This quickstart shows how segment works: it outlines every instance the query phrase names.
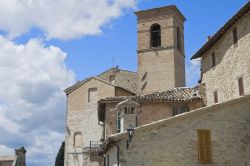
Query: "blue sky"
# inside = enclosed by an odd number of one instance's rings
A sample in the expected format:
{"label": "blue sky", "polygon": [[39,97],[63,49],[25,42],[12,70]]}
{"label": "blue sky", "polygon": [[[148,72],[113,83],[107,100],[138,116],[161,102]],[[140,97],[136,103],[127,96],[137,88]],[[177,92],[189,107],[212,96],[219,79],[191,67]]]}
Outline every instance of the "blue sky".
{"label": "blue sky", "polygon": [[137,44],[136,27],[136,18],[134,11],[175,4],[186,17],[185,28],[185,41],[187,85],[194,86],[199,78],[199,64],[190,61],[190,57],[206,42],[207,36],[213,34],[248,1],[246,0],[195,0],[191,1],[175,0],[140,0],[136,2],[132,0],[53,0],[24,1],[21,4],[19,0],[0,1],[0,73],[0,126],[1,131],[0,142],[0,154],[14,153],[12,149],[22,145],[28,149],[27,160],[29,166],[36,166],[53,165],[55,156],[64,137],[65,113],[65,97],[63,89],[86,77],[96,75],[113,66],[119,65],[120,68],[137,71],[137,60],[136,49]]}

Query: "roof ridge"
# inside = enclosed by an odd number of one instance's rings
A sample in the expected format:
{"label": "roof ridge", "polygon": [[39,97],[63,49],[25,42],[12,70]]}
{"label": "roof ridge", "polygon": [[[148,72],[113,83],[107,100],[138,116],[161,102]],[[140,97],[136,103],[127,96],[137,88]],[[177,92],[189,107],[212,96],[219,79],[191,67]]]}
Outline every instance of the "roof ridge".
{"label": "roof ridge", "polygon": [[214,35],[207,41],[205,43],[191,58],[191,59],[195,59],[200,57],[207,51],[216,43],[220,40],[220,39],[227,31],[229,29],[240,19],[248,12],[249,12],[250,8],[250,1],[249,1],[242,7],[228,20],[226,22]]}

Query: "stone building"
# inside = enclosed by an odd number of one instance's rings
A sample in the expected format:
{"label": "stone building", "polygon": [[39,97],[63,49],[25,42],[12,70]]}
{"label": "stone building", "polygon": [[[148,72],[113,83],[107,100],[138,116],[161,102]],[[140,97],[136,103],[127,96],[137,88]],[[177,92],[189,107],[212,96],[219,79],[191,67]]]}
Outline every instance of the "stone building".
{"label": "stone building", "polygon": [[217,32],[211,37],[209,37],[208,41],[197,52],[191,59],[201,58],[201,82],[205,85],[206,89],[207,101],[206,105],[211,105],[218,102],[224,102],[233,99],[237,98],[244,95],[250,94],[250,38],[250,14],[249,10],[250,7],[249,2],[240,10]]}
{"label": "stone building", "polygon": [[[103,144],[98,148],[98,154],[105,156],[105,166],[164,166],[168,165],[175,166],[197,166],[201,165],[226,166],[232,166],[239,165],[246,166],[250,164],[250,81],[250,52],[249,48],[250,44],[250,2],[247,2],[222,28],[211,37],[205,44],[191,59],[201,58],[201,79],[198,90],[197,97],[192,97],[201,103],[195,102],[194,110],[174,116],[173,112],[165,116],[160,116],[166,119],[157,120],[137,126],[129,128],[128,123],[134,124],[130,117],[124,117],[124,113],[121,113],[120,118],[124,124],[125,128],[122,133],[112,131],[112,124],[109,119],[113,119],[111,112],[125,109],[119,106],[127,103],[123,101],[115,106],[111,104],[116,100],[117,102],[122,97],[113,97],[110,103],[106,104],[106,122],[107,137]],[[158,110],[163,111],[149,102],[148,108],[151,113],[148,117],[156,117],[159,115]],[[136,102],[138,98],[147,99],[146,95],[128,97],[130,100]],[[170,93],[166,95],[171,102],[175,96]],[[141,103],[137,102],[136,108],[140,108]],[[202,107],[202,101],[206,107]],[[189,92],[190,96],[194,92]],[[158,102],[157,106],[162,105]],[[169,104],[170,108],[173,103]],[[107,102],[108,99],[102,101]],[[164,106],[163,109],[168,107]]]}
{"label": "stone building", "polygon": [[198,86],[191,88],[185,87],[185,70],[184,27],[185,16],[174,6],[169,6],[136,12],[138,20],[138,48],[137,52],[138,62],[138,72],[132,72],[116,68],[112,68],[94,77],[91,77],[79,82],[65,90],[67,97],[67,112],[65,142],[65,166],[83,166],[88,165],[99,166],[103,165],[110,166],[146,166],[152,165],[157,166],[176,165],[195,165],[210,164],[216,166],[231,166],[239,164],[246,166],[250,164],[249,146],[250,142],[249,128],[250,116],[250,52],[249,48],[250,42],[250,1],[244,6],[214,35],[206,43],[191,59],[201,58],[201,79]]}
{"label": "stone building", "polygon": [[134,95],[134,85],[136,82],[136,73],[116,68],[112,68],[97,76],[85,79],[66,89],[65,92],[67,95],[67,115],[66,122],[65,145],[65,166],[77,166],[90,164],[94,165],[98,165],[102,162],[102,158],[96,158],[90,159],[90,147],[94,148],[100,144],[100,141],[103,137],[103,127],[98,124],[97,110],[98,107],[97,102],[101,99],[108,97],[117,96],[129,96]]}
{"label": "stone building", "polygon": [[[116,68],[112,68],[94,77],[88,78],[75,84],[65,90],[67,97],[67,110],[65,142],[65,166],[92,165],[101,165],[103,159],[95,156],[92,152],[99,144],[100,140],[105,139],[105,121],[101,122],[100,119],[106,114],[97,114],[97,111],[104,109],[103,105],[98,105],[98,101],[109,97],[128,96],[139,95],[151,93],[157,93],[152,95],[162,95],[156,92],[161,92],[175,88],[185,86],[184,39],[184,31],[183,22],[186,20],[179,10],[174,6],[168,6],[166,7],[137,12],[138,20],[138,72],[132,72]],[[139,123],[144,124],[170,116],[170,106],[161,101],[159,108],[163,106],[163,112],[159,111],[159,115],[151,118],[147,118],[147,111],[143,111],[142,117],[140,117]],[[176,101],[176,103],[181,103],[179,112],[189,110],[185,100],[181,102]],[[149,109],[145,101],[142,105],[143,109]],[[152,104],[157,107],[157,103]]]}
{"label": "stone building", "polygon": [[204,106],[201,96],[199,94],[199,90],[197,86],[193,88],[177,88],[159,93],[155,93],[151,94],[135,96],[126,96],[110,97],[99,101],[99,119],[104,125],[104,138],[108,138],[107,137],[117,133],[123,132],[132,127],[133,128],[148,124],[153,122],[187,112],[191,111]]}
{"label": "stone building", "polygon": [[9,156],[0,156],[0,166],[26,166],[26,156],[25,158],[26,151],[24,147],[22,147],[18,149],[15,149],[15,155]]}

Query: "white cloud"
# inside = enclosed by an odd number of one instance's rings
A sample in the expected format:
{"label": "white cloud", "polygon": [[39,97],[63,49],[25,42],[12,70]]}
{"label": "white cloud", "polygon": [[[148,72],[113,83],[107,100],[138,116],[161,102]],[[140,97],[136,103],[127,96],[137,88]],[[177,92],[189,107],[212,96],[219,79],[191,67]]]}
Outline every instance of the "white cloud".
{"label": "white cloud", "polygon": [[187,86],[193,86],[197,85],[198,80],[199,82],[201,71],[200,73],[200,68],[201,64],[199,63],[201,62],[198,58],[197,60],[193,60],[186,64],[186,75],[187,79],[186,77]]}
{"label": "white cloud", "polygon": [[17,148],[20,146],[24,146],[28,149],[27,157],[28,165],[34,165],[38,166],[49,165],[53,165],[56,153],[60,146],[62,140],[64,140],[65,114],[66,110],[65,103],[65,95],[63,90],[74,82],[74,74],[65,65],[64,61],[66,57],[66,53],[54,46],[45,47],[42,42],[36,39],[32,39],[25,44],[19,45],[12,42],[0,36],[0,110],[0,129],[1,133],[0,140],[0,153],[9,153],[11,149]]}
{"label": "white cloud", "polygon": [[5,155],[3,156],[8,155],[14,155],[14,150],[10,148],[6,147],[8,146],[0,145],[0,155]]}
{"label": "white cloud", "polygon": [[136,0],[5,0],[7,1],[1,0],[0,3],[0,29],[8,33],[8,38],[14,38],[21,35],[26,33],[32,28],[37,28],[43,31],[48,39],[49,38],[65,39],[63,40],[78,38],[87,35],[94,35],[99,34],[102,32],[101,28],[108,23],[113,19],[119,17],[122,13],[123,9],[135,7]]}

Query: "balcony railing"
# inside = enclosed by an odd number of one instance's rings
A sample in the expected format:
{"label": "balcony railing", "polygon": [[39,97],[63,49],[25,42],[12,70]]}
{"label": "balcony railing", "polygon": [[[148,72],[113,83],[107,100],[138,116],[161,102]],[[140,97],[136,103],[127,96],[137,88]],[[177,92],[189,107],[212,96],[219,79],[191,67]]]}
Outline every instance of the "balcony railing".
{"label": "balcony railing", "polygon": [[84,152],[95,153],[98,148],[102,143],[103,142],[97,141],[90,141],[89,143],[89,147],[84,147],[83,150]]}

